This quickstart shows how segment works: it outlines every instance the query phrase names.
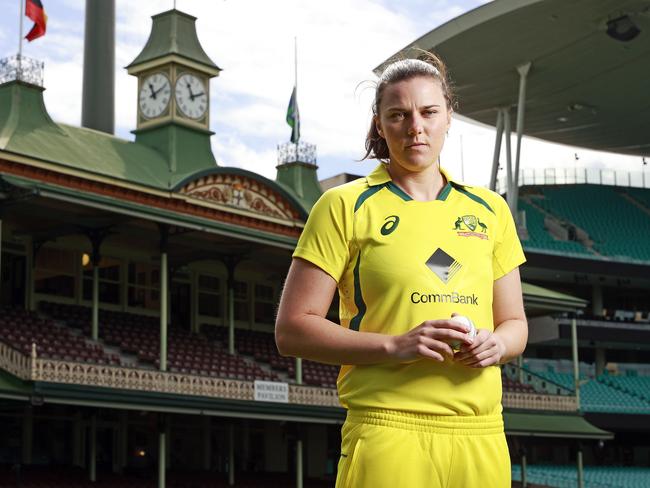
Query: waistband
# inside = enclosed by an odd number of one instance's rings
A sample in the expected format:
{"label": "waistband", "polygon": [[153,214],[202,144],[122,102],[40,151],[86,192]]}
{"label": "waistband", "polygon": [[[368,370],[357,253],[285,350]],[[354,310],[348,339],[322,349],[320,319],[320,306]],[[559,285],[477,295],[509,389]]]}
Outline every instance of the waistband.
{"label": "waistband", "polygon": [[504,433],[504,428],[502,414],[471,416],[460,416],[448,415],[444,416],[385,409],[348,410],[345,422],[369,424],[427,433],[463,434],[484,435]]}

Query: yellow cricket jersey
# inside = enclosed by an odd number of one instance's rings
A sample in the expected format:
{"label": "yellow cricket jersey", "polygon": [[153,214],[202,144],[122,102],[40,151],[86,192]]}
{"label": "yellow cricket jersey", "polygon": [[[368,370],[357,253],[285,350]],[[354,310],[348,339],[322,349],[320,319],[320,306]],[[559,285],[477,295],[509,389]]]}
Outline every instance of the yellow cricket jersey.
{"label": "yellow cricket jersey", "polygon": [[[369,176],[329,190],[323,194],[312,210],[293,256],[310,261],[333,277],[338,283],[341,325],[354,330],[394,335],[403,334],[427,320],[447,318],[454,312],[470,317],[477,327],[493,330],[492,302],[493,282],[525,261],[512,216],[503,198],[492,191],[455,182],[441,169],[447,183],[435,201],[416,201],[394,184],[384,164],[380,164]],[[426,358],[407,364],[342,365],[337,382],[341,405],[351,409],[381,408],[442,415],[488,415],[501,412],[501,380],[499,366],[472,369],[447,359],[443,364]]]}

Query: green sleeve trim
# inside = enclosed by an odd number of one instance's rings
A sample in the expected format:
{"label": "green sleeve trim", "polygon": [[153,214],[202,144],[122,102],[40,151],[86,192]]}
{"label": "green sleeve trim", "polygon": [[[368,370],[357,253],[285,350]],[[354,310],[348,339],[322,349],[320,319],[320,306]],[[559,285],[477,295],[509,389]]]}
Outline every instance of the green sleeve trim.
{"label": "green sleeve trim", "polygon": [[361,288],[359,267],[360,269],[361,254],[360,250],[358,257],[353,273],[354,277],[354,297],[355,305],[357,308],[357,314],[350,320],[350,329],[352,330],[359,331],[361,322],[366,312],[366,305],[363,299]]}
{"label": "green sleeve trim", "polygon": [[486,201],[480,197],[470,192],[462,186],[457,184],[453,184],[454,189],[455,189],[469,198],[478,203],[482,205],[486,208],[491,212],[496,215],[494,211]]}

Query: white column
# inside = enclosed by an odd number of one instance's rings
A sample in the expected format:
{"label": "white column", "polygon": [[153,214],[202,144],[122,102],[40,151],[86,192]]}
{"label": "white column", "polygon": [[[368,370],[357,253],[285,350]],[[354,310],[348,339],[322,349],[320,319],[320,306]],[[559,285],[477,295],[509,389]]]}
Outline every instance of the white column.
{"label": "white column", "polygon": [[228,348],[229,354],[234,355],[235,353],[235,330],[234,307],[234,277],[228,279],[228,344]]}
{"label": "white column", "polygon": [[167,304],[168,290],[168,278],[167,274],[168,268],[168,259],[167,252],[163,251],[160,255],[160,292],[159,296],[160,306],[160,365],[159,369],[162,371],[167,371],[167,344],[168,308]]}
{"label": "white column", "polygon": [[99,325],[98,321],[99,313],[98,314],[99,306],[99,258],[93,257],[93,274],[92,297],[92,314],[91,337],[94,341],[98,341],[98,329]]}
{"label": "white column", "polygon": [[303,383],[302,366],[302,358],[297,357],[295,360],[295,375],[296,383],[300,385],[301,384]]}
{"label": "white column", "polygon": [[506,146],[506,153],[507,195],[506,195],[509,206],[512,210],[512,206],[511,201],[513,197],[514,189],[513,191],[514,183],[512,164],[511,137],[511,125],[509,109],[507,108],[502,109],[504,124],[504,134]]}
{"label": "white column", "polygon": [[504,122],[503,112],[500,108],[497,112],[496,133],[494,148],[493,161],[490,180],[490,184],[489,188],[494,191],[496,191],[496,187],[498,174],[499,161],[501,148],[501,143],[503,138]]}
{"label": "white column", "polygon": [[574,314],[571,321],[571,330],[572,352],[573,363],[574,383],[576,402],[579,410],[581,409],[580,396],[579,366],[578,350],[577,327],[577,322]]}
{"label": "white column", "polygon": [[583,454],[581,449],[579,445],[577,453],[577,487],[580,488],[584,488],[584,483],[583,460]]}
{"label": "white column", "polygon": [[520,77],[519,93],[517,115],[517,139],[514,176],[514,185],[513,206],[510,208],[514,218],[517,219],[517,215],[519,180],[520,164],[521,140],[523,135],[525,115],[526,92],[527,76],[531,66],[531,61],[516,67]]}

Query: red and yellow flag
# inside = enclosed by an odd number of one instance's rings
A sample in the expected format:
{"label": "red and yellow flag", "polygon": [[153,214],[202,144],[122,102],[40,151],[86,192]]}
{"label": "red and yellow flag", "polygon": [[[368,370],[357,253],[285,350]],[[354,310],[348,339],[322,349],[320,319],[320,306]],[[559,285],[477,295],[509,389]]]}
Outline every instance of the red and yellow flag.
{"label": "red and yellow flag", "polygon": [[47,16],[40,0],[26,0],[25,15],[33,21],[34,25],[25,38],[30,42],[46,34],[46,30]]}

